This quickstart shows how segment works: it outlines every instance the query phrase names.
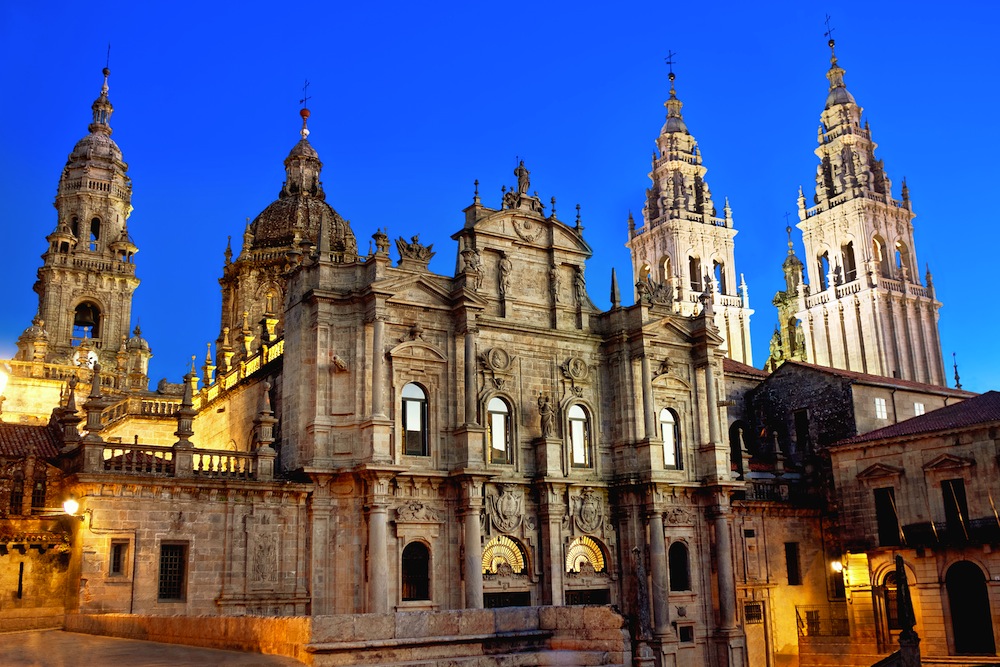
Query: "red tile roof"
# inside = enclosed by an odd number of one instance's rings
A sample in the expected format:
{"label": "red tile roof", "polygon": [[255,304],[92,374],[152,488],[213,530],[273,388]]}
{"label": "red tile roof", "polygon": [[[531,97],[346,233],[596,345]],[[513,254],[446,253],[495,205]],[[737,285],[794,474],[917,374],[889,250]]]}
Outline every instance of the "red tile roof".
{"label": "red tile roof", "polygon": [[22,457],[33,455],[45,458],[52,458],[58,455],[61,445],[57,431],[50,425],[31,425],[4,423],[0,423],[0,456],[9,457]]}
{"label": "red tile roof", "polygon": [[966,398],[975,397],[975,393],[943,386],[923,383],[913,381],[868,374],[829,367],[799,361],[787,360],[778,368],[797,366],[804,368],[823,372],[850,380],[855,383],[870,385],[912,390],[927,393]]}
{"label": "red tile roof", "polygon": [[901,438],[911,439],[918,437],[1000,421],[1000,392],[990,391],[985,393],[907,420],[893,425],[840,441],[836,445],[854,444]]}
{"label": "red tile roof", "polygon": [[764,371],[740,362],[735,361],[727,357],[723,359],[723,368],[726,373],[744,374],[762,378],[768,377],[768,373]]}

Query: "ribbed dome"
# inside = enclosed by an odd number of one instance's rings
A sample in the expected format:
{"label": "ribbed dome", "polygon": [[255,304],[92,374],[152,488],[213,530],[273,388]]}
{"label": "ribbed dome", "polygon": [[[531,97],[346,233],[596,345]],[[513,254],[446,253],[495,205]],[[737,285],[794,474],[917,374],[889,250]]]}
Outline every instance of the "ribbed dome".
{"label": "ribbed dome", "polygon": [[856,104],[855,100],[849,91],[844,87],[834,87],[829,93],[825,104],[825,108],[828,109],[835,105],[842,104]]}
{"label": "ribbed dome", "polygon": [[661,133],[688,133],[688,130],[682,118],[678,117],[668,117],[664,125],[661,130]]}
{"label": "ribbed dome", "polygon": [[303,156],[318,159],[319,157],[317,152],[305,138],[304,138],[298,142],[289,153],[289,157],[296,157]]}
{"label": "ribbed dome", "polygon": [[150,347],[147,341],[141,337],[141,331],[138,325],[134,331],[134,335],[127,340],[126,347],[129,350],[149,351]]}
{"label": "ribbed dome", "polygon": [[297,231],[299,240],[317,244],[320,230],[324,223],[330,234],[330,249],[335,252],[339,251],[357,253],[356,240],[347,222],[328,204],[320,198],[301,194],[286,195],[283,191],[282,196],[263,210],[251,224],[251,231],[253,235],[253,248],[288,246],[293,244]]}

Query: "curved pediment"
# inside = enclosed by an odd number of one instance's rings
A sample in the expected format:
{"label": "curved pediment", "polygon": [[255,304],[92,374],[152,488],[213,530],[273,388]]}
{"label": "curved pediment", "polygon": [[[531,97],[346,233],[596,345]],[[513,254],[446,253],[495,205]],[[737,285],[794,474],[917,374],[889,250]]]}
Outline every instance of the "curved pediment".
{"label": "curved pediment", "polygon": [[444,363],[448,361],[447,357],[438,347],[420,339],[403,342],[393,348],[389,352],[389,356],[394,360],[402,360]]}

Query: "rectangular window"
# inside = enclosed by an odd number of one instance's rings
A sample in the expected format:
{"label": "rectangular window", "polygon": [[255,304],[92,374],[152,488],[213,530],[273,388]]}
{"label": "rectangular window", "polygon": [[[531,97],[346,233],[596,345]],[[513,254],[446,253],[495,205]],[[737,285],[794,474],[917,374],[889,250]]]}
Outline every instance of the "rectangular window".
{"label": "rectangular window", "polygon": [[128,543],[127,541],[116,540],[111,542],[109,575],[119,577],[127,575],[127,565]]}
{"label": "rectangular window", "polygon": [[919,416],[925,414],[925,408],[924,404],[919,402],[914,402],[914,415]]}
{"label": "rectangular window", "polygon": [[801,585],[802,583],[799,559],[799,543],[785,543],[785,550],[787,579],[789,585]]}
{"label": "rectangular window", "polygon": [[158,593],[158,601],[181,601],[185,600],[187,544],[161,544]]}
{"label": "rectangular window", "polygon": [[746,603],[744,606],[744,621],[745,625],[763,624],[763,610],[762,603],[755,602],[753,603]]}
{"label": "rectangular window", "polygon": [[879,546],[900,546],[900,536],[899,523],[895,504],[894,491],[892,487],[874,489],[875,510],[879,542]]}
{"label": "rectangular window", "polygon": [[678,627],[678,638],[680,643],[694,643],[694,627],[691,625],[682,625]]}
{"label": "rectangular window", "polygon": [[886,402],[884,398],[874,398],[876,418],[881,419],[888,419]]}
{"label": "rectangular window", "polygon": [[22,478],[17,477],[13,480],[11,490],[9,515],[18,515],[22,514],[23,508],[24,484]]}
{"label": "rectangular window", "polygon": [[954,538],[967,537],[968,523],[969,518],[964,480],[960,479],[950,479],[942,481],[942,492],[945,514],[946,528],[950,537]]}
{"label": "rectangular window", "polygon": [[574,466],[583,467],[589,466],[589,449],[587,445],[587,435],[586,431],[587,423],[583,420],[570,420],[572,451],[572,462]]}
{"label": "rectangular window", "polygon": [[34,480],[32,491],[32,495],[31,499],[32,509],[44,509],[46,502],[46,479],[43,477],[39,477]]}

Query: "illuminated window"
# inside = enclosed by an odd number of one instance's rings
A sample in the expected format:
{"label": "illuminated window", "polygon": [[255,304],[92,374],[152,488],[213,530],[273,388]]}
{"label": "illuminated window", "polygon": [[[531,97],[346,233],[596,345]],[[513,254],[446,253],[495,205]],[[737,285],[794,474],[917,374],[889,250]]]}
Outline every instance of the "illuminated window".
{"label": "illuminated window", "polygon": [[884,398],[874,398],[876,418],[881,419],[887,419],[887,407],[886,402]]}
{"label": "illuminated window", "polygon": [[411,382],[402,388],[402,421],[404,436],[404,454],[408,455],[423,456],[428,456],[427,401],[426,394],[420,386]]}
{"label": "illuminated window", "polygon": [[181,601],[185,600],[186,584],[186,572],[187,544],[180,543],[161,544],[160,554],[158,590],[158,601]]}
{"label": "illuminated window", "polygon": [[579,405],[572,405],[568,412],[568,416],[571,451],[571,462],[574,467],[592,467],[590,422],[586,411]]}
{"label": "illuminated window", "polygon": [[689,555],[687,546],[681,542],[673,542],[668,549],[668,563],[670,591],[684,591],[691,590],[691,584],[689,560]]}
{"label": "illuminated window", "polygon": [[661,410],[659,418],[660,424],[661,436],[663,444],[664,467],[678,469],[682,468],[682,462],[679,451],[680,440],[678,419],[675,412],[666,408]]}
{"label": "illuminated window", "polygon": [[504,575],[521,574],[525,572],[525,555],[519,544],[514,540],[505,535],[499,535],[488,542],[483,550],[482,571],[484,575]]}
{"label": "illuminated window", "polygon": [[498,398],[492,398],[487,405],[488,421],[487,425],[490,457],[490,463],[508,464],[512,462],[512,451],[510,409],[505,400]]}
{"label": "illuminated window", "polygon": [[402,555],[402,601],[429,600],[430,596],[429,578],[430,572],[430,557],[428,547],[420,542],[412,542],[404,548]]}
{"label": "illuminated window", "polygon": [[914,415],[919,416],[925,414],[925,408],[924,404],[919,402],[914,402]]}
{"label": "illuminated window", "polygon": [[565,566],[567,572],[574,572],[579,573],[586,569],[595,572],[605,572],[605,560],[603,551],[595,540],[585,535],[574,540],[568,548]]}

